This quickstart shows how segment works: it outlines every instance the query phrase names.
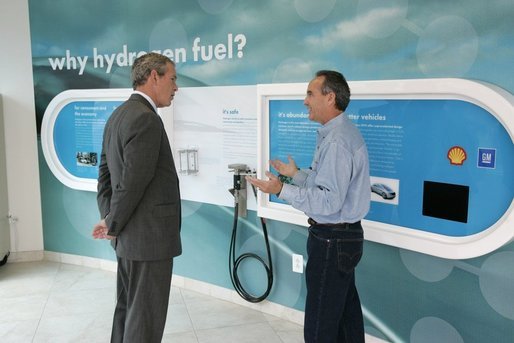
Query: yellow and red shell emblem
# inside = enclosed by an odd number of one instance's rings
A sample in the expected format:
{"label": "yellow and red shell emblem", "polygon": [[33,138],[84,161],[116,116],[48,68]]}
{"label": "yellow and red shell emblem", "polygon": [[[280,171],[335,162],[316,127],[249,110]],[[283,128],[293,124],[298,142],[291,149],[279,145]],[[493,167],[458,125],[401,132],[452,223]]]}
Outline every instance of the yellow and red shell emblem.
{"label": "yellow and red shell emblem", "polygon": [[467,155],[465,151],[462,147],[456,146],[454,146],[448,150],[447,156],[450,161],[451,164],[456,165],[462,165],[466,159]]}

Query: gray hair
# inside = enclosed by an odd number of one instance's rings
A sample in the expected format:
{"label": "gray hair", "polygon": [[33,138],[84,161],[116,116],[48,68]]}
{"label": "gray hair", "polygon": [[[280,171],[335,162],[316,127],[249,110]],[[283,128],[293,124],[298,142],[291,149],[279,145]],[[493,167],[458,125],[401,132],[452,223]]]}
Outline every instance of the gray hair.
{"label": "gray hair", "polygon": [[144,85],[147,81],[150,74],[152,70],[156,70],[157,74],[161,76],[165,74],[167,70],[167,64],[175,65],[174,62],[167,57],[161,54],[150,52],[139,57],[135,60],[132,66],[132,86],[134,90],[139,86]]}

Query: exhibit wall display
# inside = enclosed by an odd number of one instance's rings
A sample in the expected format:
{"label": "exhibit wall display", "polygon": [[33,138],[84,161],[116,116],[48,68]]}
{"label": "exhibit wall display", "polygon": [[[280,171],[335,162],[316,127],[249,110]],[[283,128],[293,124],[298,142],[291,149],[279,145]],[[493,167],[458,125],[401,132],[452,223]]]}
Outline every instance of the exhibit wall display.
{"label": "exhibit wall display", "polygon": [[[371,207],[363,223],[366,230],[365,239],[436,256],[454,259],[476,257],[493,251],[514,239],[514,215],[513,211],[514,185],[514,116],[514,96],[492,85],[460,79],[427,79],[412,80],[350,81],[352,100],[345,111],[348,118],[358,127],[366,142],[370,161],[371,193]],[[269,159],[286,160],[291,155],[301,169],[311,168],[311,157],[315,148],[317,124],[308,121],[302,98],[307,84],[272,84],[258,86],[259,130],[259,154],[258,173],[261,177],[270,168]],[[273,195],[261,193],[258,202],[258,215],[300,225],[306,225],[307,217]],[[504,155],[500,162],[496,157],[498,152]]]}
{"label": "exhibit wall display", "polygon": [[[496,108],[499,99],[512,99],[514,80],[510,72],[514,58],[514,2],[501,0],[442,2],[415,0],[284,0],[109,1],[103,2],[29,0],[30,24],[40,162],[44,247],[48,251],[115,260],[110,244],[91,239],[91,228],[99,219],[94,188],[102,126],[114,108],[131,92],[130,68],[137,55],[156,50],[176,61],[179,89],[171,108],[160,112],[166,124],[180,178],[183,216],[183,254],[175,260],[175,274],[232,290],[227,262],[234,207],[231,165],[241,163],[260,176],[267,167],[266,158],[283,158],[292,153],[303,168],[309,166],[317,124],[309,121],[303,100],[306,84],[319,69],[337,69],[345,75],[356,93],[346,113],[362,131],[371,156],[372,208],[366,219],[364,256],[356,271],[367,333],[390,342],[505,342],[514,336],[514,245],[507,236],[498,244],[472,254],[448,243],[434,253],[429,247],[404,245],[405,236],[380,235],[380,229],[400,234],[404,228],[429,237],[446,235],[450,241],[475,237],[492,228],[512,232],[513,177],[512,107]],[[248,216],[239,220],[243,228],[236,248],[264,256],[264,244],[258,216],[267,216],[275,278],[273,288],[267,300],[303,312],[306,293],[304,275],[291,271],[291,253],[306,255],[307,229],[301,215],[275,198],[257,198],[248,190]],[[483,86],[479,105],[468,98],[428,97],[412,99],[406,96],[388,97],[391,93],[412,91],[413,82],[431,82],[436,94],[452,85],[460,95],[470,83]],[[239,275],[251,292],[259,293],[267,286],[263,267],[249,263]],[[271,98],[265,112],[260,99],[267,87],[279,87],[295,94]],[[358,95],[377,82],[384,82],[384,92],[368,98]],[[438,207],[438,194],[450,194],[454,200],[446,209]],[[270,210],[294,213],[294,219],[274,217]],[[270,121],[264,136],[261,124],[266,112]]]}

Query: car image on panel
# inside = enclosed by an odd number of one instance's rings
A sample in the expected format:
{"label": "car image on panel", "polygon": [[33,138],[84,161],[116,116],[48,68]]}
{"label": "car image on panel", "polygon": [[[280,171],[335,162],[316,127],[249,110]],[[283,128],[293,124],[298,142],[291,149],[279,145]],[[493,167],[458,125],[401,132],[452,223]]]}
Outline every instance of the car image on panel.
{"label": "car image on panel", "polygon": [[383,198],[384,199],[394,199],[396,195],[396,194],[391,188],[384,184],[380,183],[375,183],[371,185],[371,191],[377,194]]}

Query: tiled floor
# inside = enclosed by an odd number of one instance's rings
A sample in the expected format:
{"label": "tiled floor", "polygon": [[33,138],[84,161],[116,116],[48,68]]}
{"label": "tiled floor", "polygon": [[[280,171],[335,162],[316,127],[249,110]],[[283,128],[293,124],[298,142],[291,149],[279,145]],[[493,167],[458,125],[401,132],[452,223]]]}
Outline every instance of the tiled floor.
{"label": "tiled floor", "polygon": [[[0,268],[0,342],[4,343],[47,342],[51,343],[66,342],[109,342],[112,316],[115,302],[115,273],[97,269],[62,263],[41,261],[37,262],[8,263]],[[248,308],[173,286],[170,298],[170,304],[163,342],[196,343],[222,342],[226,343],[263,342],[303,342],[303,330],[301,326]]]}

